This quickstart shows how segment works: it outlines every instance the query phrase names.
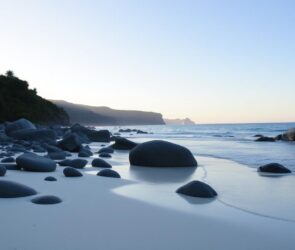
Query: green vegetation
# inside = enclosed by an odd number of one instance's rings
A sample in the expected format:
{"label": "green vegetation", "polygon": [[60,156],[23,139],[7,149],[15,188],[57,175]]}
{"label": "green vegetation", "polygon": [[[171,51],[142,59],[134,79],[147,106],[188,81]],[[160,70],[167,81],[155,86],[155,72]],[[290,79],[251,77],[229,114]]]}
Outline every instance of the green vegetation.
{"label": "green vegetation", "polygon": [[67,113],[61,108],[57,106],[51,102],[37,95],[36,89],[29,89],[29,84],[25,81],[21,80],[14,75],[13,71],[7,71],[5,75],[0,75],[0,122],[9,121],[13,121],[20,118],[25,118],[35,123],[42,124],[69,124],[69,117]]}

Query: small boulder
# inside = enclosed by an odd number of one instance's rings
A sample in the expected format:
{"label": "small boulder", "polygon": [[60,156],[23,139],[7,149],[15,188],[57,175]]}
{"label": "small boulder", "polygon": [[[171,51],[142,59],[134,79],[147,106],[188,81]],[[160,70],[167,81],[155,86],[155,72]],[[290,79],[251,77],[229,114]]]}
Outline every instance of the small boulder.
{"label": "small boulder", "polygon": [[258,172],[276,173],[291,173],[291,171],[289,169],[278,163],[270,163],[259,167],[258,170]]}
{"label": "small boulder", "polygon": [[22,184],[16,182],[5,180],[0,180],[0,198],[11,198],[24,197],[33,195],[37,194],[36,190],[35,190],[32,188]]}
{"label": "small boulder", "polygon": [[58,147],[59,147],[64,150],[72,152],[79,152],[82,146],[82,145],[81,141],[78,135],[74,133],[71,133],[63,138],[62,140],[58,142]]}
{"label": "small boulder", "polygon": [[32,202],[32,203],[36,204],[45,205],[57,204],[62,202],[62,200],[58,197],[50,195],[47,195],[43,196],[37,197],[31,200]]}
{"label": "small boulder", "polygon": [[57,163],[61,166],[70,166],[71,162],[71,160],[70,159],[66,159],[62,161],[60,161]]}
{"label": "small boulder", "polygon": [[192,181],[188,183],[181,187],[176,190],[176,193],[182,194],[188,196],[203,198],[215,198],[213,197],[217,196],[217,192],[210,186],[207,184],[200,181]]}
{"label": "small boulder", "polygon": [[121,178],[119,174],[120,173],[118,173],[115,171],[111,169],[104,169],[100,171],[97,174],[97,176],[108,177],[117,178]]}
{"label": "small boulder", "polygon": [[106,168],[112,168],[112,167],[109,163],[102,159],[96,158],[94,160],[93,158],[92,165],[93,167]]}
{"label": "small boulder", "polygon": [[106,158],[111,158],[112,156],[108,153],[101,153],[100,152],[99,157]]}
{"label": "small boulder", "polygon": [[56,181],[58,180],[54,177],[52,176],[48,176],[43,179],[46,181]]}
{"label": "small boulder", "polygon": [[27,171],[40,172],[50,172],[55,171],[56,167],[56,163],[52,160],[42,156],[32,153],[25,153],[20,156],[16,158],[16,162],[19,168],[21,168]]}
{"label": "small boulder", "polygon": [[5,176],[7,170],[5,166],[0,166],[0,176]]}
{"label": "small boulder", "polygon": [[67,154],[63,151],[59,152],[56,152],[48,153],[48,155],[46,155],[46,157],[51,159],[54,160],[64,160],[67,156]]}
{"label": "small boulder", "polygon": [[197,162],[193,155],[188,149],[184,147],[170,142],[158,140],[153,140],[140,144],[132,150],[129,154],[129,158],[130,164],[138,166],[159,167],[197,167]]}
{"label": "small boulder", "polygon": [[106,147],[99,149],[98,153],[100,154],[101,153],[106,153],[110,154],[114,153],[114,149],[110,147]]}
{"label": "small boulder", "polygon": [[70,167],[66,167],[63,172],[66,177],[81,177],[83,176],[81,172],[74,168]]}
{"label": "small boulder", "polygon": [[15,159],[12,157],[8,157],[3,159],[0,161],[3,163],[11,163],[15,162]]}
{"label": "small boulder", "polygon": [[116,139],[115,137],[115,143],[110,146],[111,147],[116,150],[130,150],[136,147],[138,144],[125,138],[121,137],[117,137]]}
{"label": "small boulder", "polygon": [[35,141],[47,141],[51,142],[56,140],[56,134],[53,130],[47,129],[22,129],[14,132],[10,135],[11,137],[18,140]]}
{"label": "small boulder", "polygon": [[81,169],[85,167],[87,165],[88,161],[84,159],[73,159],[72,161],[71,159],[68,166],[75,168]]}

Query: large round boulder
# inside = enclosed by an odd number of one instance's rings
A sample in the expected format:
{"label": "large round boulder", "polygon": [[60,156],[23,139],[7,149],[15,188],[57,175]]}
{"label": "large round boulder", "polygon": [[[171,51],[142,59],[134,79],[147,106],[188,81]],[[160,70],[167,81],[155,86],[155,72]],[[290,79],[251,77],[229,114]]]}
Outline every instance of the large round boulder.
{"label": "large round boulder", "polygon": [[184,147],[170,142],[158,140],[154,140],[146,142],[140,144],[130,151],[129,156],[129,160],[131,165],[141,166],[156,167],[197,167],[197,162],[193,155],[188,149]]}
{"label": "large round boulder", "polygon": [[291,173],[291,171],[289,169],[278,163],[270,163],[259,167],[258,170],[258,172],[275,173]]}
{"label": "large round boulder", "polygon": [[0,198],[11,198],[24,197],[33,195],[37,194],[36,190],[27,186],[16,182],[5,180],[0,180]]}
{"label": "large round boulder", "polygon": [[52,160],[48,158],[32,153],[25,153],[20,156],[16,158],[16,162],[18,167],[27,171],[40,172],[50,172],[55,171],[56,167],[56,163]]}
{"label": "large round boulder", "polygon": [[215,198],[213,197],[217,196],[217,192],[210,186],[207,184],[200,181],[192,181],[181,187],[176,190],[177,193],[182,194],[187,196],[203,198]]}
{"label": "large round boulder", "polygon": [[17,140],[36,141],[47,141],[51,142],[56,140],[56,134],[53,130],[47,129],[33,129],[29,128],[31,129],[24,129],[18,130],[12,133],[11,134],[10,136]]}

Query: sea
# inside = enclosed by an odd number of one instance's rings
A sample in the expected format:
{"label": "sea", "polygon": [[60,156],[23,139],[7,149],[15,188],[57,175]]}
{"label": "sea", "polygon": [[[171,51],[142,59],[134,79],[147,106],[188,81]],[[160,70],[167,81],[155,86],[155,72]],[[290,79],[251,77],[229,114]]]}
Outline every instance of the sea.
{"label": "sea", "polygon": [[295,128],[295,123],[259,123],[255,124],[213,124],[191,125],[162,125],[140,126],[113,126],[108,128],[111,132],[115,133],[122,128],[139,129],[148,132],[148,134],[126,133],[120,135],[139,142],[158,139],[170,141],[188,147],[196,157],[203,156],[227,159],[255,168],[264,164],[275,162],[279,163],[295,171],[295,143],[283,141],[269,142],[255,142],[257,134],[273,137],[286,131],[291,128]]}

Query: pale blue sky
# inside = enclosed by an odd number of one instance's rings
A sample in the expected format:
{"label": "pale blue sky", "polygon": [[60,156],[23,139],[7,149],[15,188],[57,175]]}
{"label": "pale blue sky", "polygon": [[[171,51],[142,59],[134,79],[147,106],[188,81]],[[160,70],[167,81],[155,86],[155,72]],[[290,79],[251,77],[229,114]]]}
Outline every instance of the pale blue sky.
{"label": "pale blue sky", "polygon": [[47,0],[0,0],[0,72],[4,73],[8,69],[12,69],[21,78],[28,80],[31,86],[37,88],[40,95],[52,99],[62,99],[76,103],[109,106],[115,108],[144,110],[161,112],[166,118],[189,117],[200,123],[229,122],[246,122],[295,121],[295,17],[294,13],[295,1],[273,0],[219,0],[171,1],[157,0],[133,1]]}

